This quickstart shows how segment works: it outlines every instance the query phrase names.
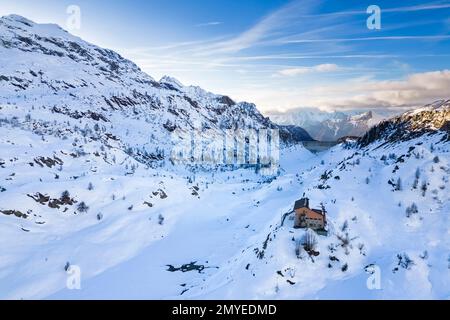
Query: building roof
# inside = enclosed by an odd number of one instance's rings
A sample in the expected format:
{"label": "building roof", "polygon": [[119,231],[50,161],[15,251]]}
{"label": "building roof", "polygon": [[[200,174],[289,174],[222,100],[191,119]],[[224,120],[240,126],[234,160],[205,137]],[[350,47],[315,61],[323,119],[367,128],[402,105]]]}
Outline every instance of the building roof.
{"label": "building roof", "polygon": [[303,198],[295,202],[294,209],[294,210],[302,208],[309,208],[309,199],[307,198]]}
{"label": "building roof", "polygon": [[313,211],[322,215],[324,215],[322,210],[320,209],[310,209]]}

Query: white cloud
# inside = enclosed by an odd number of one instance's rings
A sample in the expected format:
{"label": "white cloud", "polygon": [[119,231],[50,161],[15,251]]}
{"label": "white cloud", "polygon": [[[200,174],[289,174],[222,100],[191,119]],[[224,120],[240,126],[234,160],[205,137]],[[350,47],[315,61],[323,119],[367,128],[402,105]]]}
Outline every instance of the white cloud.
{"label": "white cloud", "polygon": [[294,76],[311,73],[318,73],[335,72],[339,70],[340,69],[338,65],[334,64],[320,64],[315,66],[309,67],[299,67],[283,69],[279,71],[276,75],[281,76]]}
{"label": "white cloud", "polygon": [[411,74],[402,80],[386,80],[380,81],[367,79],[358,81],[349,82],[316,88],[313,93],[321,97],[310,102],[312,105],[333,108],[361,108],[365,107],[374,108],[380,107],[389,108],[417,107],[441,99],[450,99],[450,70],[443,70]]}
{"label": "white cloud", "polygon": [[392,80],[376,80],[369,76],[354,78],[345,81],[324,83],[313,86],[299,86],[295,84],[291,87],[278,88],[269,86],[265,88],[245,88],[229,94],[254,102],[260,109],[267,112],[272,111],[286,111],[301,107],[313,107],[330,110],[343,109],[387,109],[407,109],[422,106],[440,99],[450,99],[450,70],[435,71],[411,74],[402,79]]}
{"label": "white cloud", "polygon": [[318,65],[313,68],[315,70],[313,71],[324,72],[333,72],[339,70],[339,67],[335,64],[322,64]]}
{"label": "white cloud", "polygon": [[303,67],[299,67],[297,68],[290,68],[281,70],[275,75],[290,76],[295,76],[308,73],[312,70],[309,68]]}

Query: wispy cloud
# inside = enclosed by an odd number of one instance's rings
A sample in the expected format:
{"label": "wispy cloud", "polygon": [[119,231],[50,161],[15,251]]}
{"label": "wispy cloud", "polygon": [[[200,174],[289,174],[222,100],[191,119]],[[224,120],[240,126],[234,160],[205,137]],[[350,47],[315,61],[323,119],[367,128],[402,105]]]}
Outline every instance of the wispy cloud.
{"label": "wispy cloud", "polygon": [[[359,37],[349,34],[349,30],[358,30],[357,26],[350,27],[352,23],[339,17],[318,14],[314,14],[321,5],[321,1],[307,0],[295,0],[267,15],[248,29],[235,36],[223,36],[219,38],[193,41],[187,41],[150,48],[140,48],[126,51],[134,56],[138,55],[140,59],[154,59],[158,52],[168,58],[181,62],[190,61],[194,64],[229,64],[235,69],[237,60],[241,64],[250,61],[279,59],[280,60],[306,59],[343,58],[380,58],[399,57],[399,55],[380,53],[372,54],[368,52],[363,53],[359,52],[353,53],[351,43],[378,41],[436,41],[450,39],[450,35],[396,35]],[[238,56],[243,50],[256,47],[281,48],[289,45],[303,45],[301,55],[270,55],[259,58],[253,57]],[[446,8],[449,4],[438,4],[432,3],[419,6],[384,9],[392,11],[413,11]],[[213,26],[222,23],[219,21],[210,21],[196,26]],[[315,19],[300,19],[300,17],[309,15]],[[330,34],[344,36],[340,37],[329,38]],[[300,73],[308,73],[302,69],[296,72]],[[299,34],[298,29],[304,30]]]}
{"label": "wispy cloud", "polygon": [[383,9],[384,12],[410,12],[419,11],[432,10],[436,10],[450,8],[450,3],[439,4],[435,3],[431,3],[427,4],[412,6],[407,6],[403,7],[391,8]]}
{"label": "wispy cloud", "polygon": [[249,29],[234,37],[225,41],[222,41],[212,45],[202,51],[208,55],[224,53],[235,53],[247,48],[251,47],[261,42],[269,39],[282,29],[288,26],[300,16],[312,10],[312,8],[318,5],[321,1],[303,0],[305,1],[295,0],[288,4],[269,14]]}
{"label": "wispy cloud", "polygon": [[314,43],[337,42],[351,42],[372,41],[376,41],[399,40],[441,40],[450,39],[450,35],[416,35],[412,36],[385,36],[371,37],[349,38],[341,38],[319,39],[304,39],[288,40],[284,41],[285,44],[304,43]]}
{"label": "wispy cloud", "polygon": [[202,27],[215,26],[223,24],[223,22],[217,21],[210,21],[212,22],[200,23],[195,26],[198,27]]}
{"label": "wispy cloud", "polygon": [[278,76],[294,76],[311,73],[318,73],[335,72],[339,70],[340,69],[338,65],[334,64],[320,64],[315,66],[307,67],[303,67],[289,68],[283,69],[279,71],[274,75]]}
{"label": "wispy cloud", "polygon": [[[427,3],[429,4],[424,4],[412,6],[395,7],[387,8],[383,7],[381,8],[383,13],[402,13],[423,11],[449,9],[450,7],[450,3]],[[362,14],[364,15],[367,14],[366,10],[347,10],[343,11],[340,11],[324,13],[317,13],[310,15],[306,15],[302,17],[310,17],[308,18],[314,17],[337,16],[342,16]]]}

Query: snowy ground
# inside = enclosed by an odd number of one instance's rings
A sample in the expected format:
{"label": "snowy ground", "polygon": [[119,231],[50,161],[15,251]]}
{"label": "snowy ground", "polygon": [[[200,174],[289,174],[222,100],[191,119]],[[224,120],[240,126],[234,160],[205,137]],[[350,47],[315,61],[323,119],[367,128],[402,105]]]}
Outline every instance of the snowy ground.
{"label": "snowy ground", "polygon": [[[439,135],[384,148],[359,150],[338,147],[316,156],[300,147],[282,151],[280,176],[270,183],[248,170],[197,174],[191,184],[182,172],[147,169],[116,149],[102,151],[99,142],[92,141],[83,146],[86,154],[74,157],[72,141],[49,137],[39,140],[32,133],[3,125],[0,129],[1,156],[0,183],[0,210],[15,210],[27,215],[27,219],[11,214],[0,214],[0,298],[7,299],[229,299],[321,299],[325,298],[350,299],[410,299],[414,298],[445,299],[450,297],[450,258],[449,143],[439,143]],[[330,235],[317,237],[319,257],[310,257],[304,250],[298,258],[295,252],[296,240],[302,240],[305,230],[293,230],[289,217],[281,227],[281,217],[305,192],[315,207],[323,201],[328,211]],[[66,289],[68,276],[64,266],[78,266],[81,271],[81,290]],[[47,204],[67,189],[77,204],[50,208]],[[379,268],[380,290],[369,290],[366,284],[371,264]],[[192,262],[204,270],[169,271],[169,264],[176,268]],[[51,167],[34,162],[40,156],[63,161]],[[35,201],[38,192],[51,197],[43,205]],[[418,210],[407,218],[406,211],[415,202]],[[76,208],[82,200],[89,208],[86,213]],[[418,187],[414,188],[417,168],[419,172]],[[115,155],[115,163],[108,162]]]}

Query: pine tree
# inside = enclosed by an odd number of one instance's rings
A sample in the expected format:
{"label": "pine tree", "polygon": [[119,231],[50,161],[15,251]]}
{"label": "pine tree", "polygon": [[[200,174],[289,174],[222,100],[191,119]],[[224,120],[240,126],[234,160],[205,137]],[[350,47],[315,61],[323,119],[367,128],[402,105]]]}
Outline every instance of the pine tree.
{"label": "pine tree", "polygon": [[422,196],[425,197],[427,189],[428,189],[427,184],[425,181],[422,183],[421,189],[422,191]]}

